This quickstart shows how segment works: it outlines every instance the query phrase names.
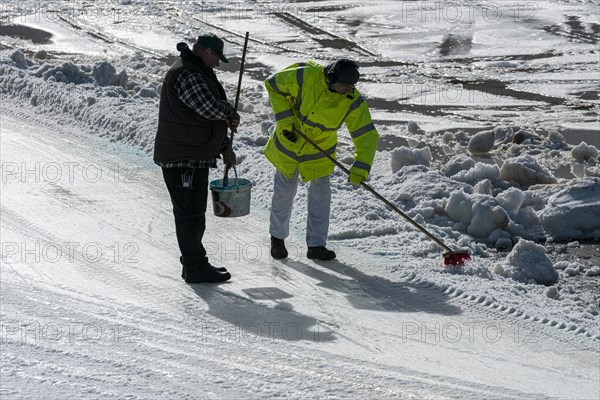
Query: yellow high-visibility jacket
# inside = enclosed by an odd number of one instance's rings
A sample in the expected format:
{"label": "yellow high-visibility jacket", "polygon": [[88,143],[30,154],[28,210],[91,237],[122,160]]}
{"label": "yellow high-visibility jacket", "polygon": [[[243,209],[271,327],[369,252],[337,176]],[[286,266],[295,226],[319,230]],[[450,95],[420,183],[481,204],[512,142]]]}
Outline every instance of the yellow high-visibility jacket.
{"label": "yellow high-visibility jacket", "polygon": [[349,171],[367,179],[377,148],[379,136],[371,120],[371,116],[365,100],[356,88],[344,95],[329,91],[324,73],[324,67],[312,61],[292,65],[270,76],[265,82],[276,121],[276,126],[267,143],[264,152],[268,160],[283,174],[290,178],[297,167],[304,182],[332,174],[335,165],[321,153],[298,135],[295,142],[290,141],[283,135],[283,131],[299,130],[334,158],[337,141],[337,132],[345,122],[355,146],[354,162]]}

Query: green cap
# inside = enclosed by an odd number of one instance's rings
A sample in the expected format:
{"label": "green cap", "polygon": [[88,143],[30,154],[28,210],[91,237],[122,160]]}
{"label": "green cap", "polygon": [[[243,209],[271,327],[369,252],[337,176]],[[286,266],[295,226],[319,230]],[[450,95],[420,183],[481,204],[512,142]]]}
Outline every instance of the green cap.
{"label": "green cap", "polygon": [[228,59],[224,56],[223,52],[224,44],[222,40],[213,34],[208,33],[206,34],[202,34],[198,37],[197,44],[203,47],[212,49],[218,56],[221,61],[228,63]]}

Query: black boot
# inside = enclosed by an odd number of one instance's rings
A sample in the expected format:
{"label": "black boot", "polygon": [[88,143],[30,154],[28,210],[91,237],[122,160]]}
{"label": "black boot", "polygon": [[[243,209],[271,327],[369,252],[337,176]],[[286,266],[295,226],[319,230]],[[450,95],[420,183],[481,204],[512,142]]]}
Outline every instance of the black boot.
{"label": "black boot", "polygon": [[284,241],[283,239],[279,239],[273,236],[271,236],[271,256],[275,259],[283,259],[288,257],[288,252],[285,246]]}
{"label": "black boot", "polygon": [[[180,262],[182,265],[182,272],[181,276],[185,281],[185,271],[186,269],[184,265],[184,260],[183,256],[180,256]],[[227,272],[227,269],[224,267],[212,267],[214,268],[218,271],[223,273]]]}
{"label": "black boot", "polygon": [[206,265],[194,266],[195,267],[184,266],[184,278],[187,283],[205,283],[203,282],[212,283],[223,282],[229,280],[231,277],[230,273],[226,272],[224,273],[219,271],[209,264],[204,264]]}
{"label": "black boot", "polygon": [[324,246],[318,246],[316,247],[308,247],[307,258],[312,259],[316,259],[324,261],[335,259],[336,255],[334,251],[329,250]]}

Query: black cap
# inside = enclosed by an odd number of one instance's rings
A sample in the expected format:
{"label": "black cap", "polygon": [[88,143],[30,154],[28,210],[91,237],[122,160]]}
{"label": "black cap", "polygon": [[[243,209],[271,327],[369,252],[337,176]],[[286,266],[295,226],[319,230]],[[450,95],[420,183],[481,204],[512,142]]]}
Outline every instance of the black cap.
{"label": "black cap", "polygon": [[197,40],[197,44],[205,48],[209,48],[213,50],[217,55],[222,62],[229,63],[228,59],[224,56],[223,51],[224,45],[223,41],[212,33],[206,33],[199,36]]}
{"label": "black cap", "polygon": [[330,83],[340,83],[349,85],[353,85],[357,83],[359,79],[360,75],[358,69],[358,65],[354,61],[347,59],[340,59],[335,62],[330,64],[325,67],[324,71]]}

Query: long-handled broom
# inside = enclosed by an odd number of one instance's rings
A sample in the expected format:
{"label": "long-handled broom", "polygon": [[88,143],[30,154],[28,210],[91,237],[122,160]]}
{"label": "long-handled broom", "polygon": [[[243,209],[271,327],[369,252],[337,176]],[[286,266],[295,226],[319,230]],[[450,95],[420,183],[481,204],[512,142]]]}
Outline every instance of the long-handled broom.
{"label": "long-handled broom", "polygon": [[[447,251],[444,254],[444,266],[460,266],[472,258],[467,250],[453,250],[427,230],[416,222],[376,191],[369,185],[366,182],[362,181],[360,185],[366,189],[409,222],[436,243]],[[296,129],[293,131],[300,136],[316,149],[324,155],[344,172],[349,175],[350,171],[342,164],[326,152],[316,144],[303,133]]]}

